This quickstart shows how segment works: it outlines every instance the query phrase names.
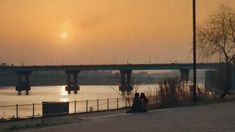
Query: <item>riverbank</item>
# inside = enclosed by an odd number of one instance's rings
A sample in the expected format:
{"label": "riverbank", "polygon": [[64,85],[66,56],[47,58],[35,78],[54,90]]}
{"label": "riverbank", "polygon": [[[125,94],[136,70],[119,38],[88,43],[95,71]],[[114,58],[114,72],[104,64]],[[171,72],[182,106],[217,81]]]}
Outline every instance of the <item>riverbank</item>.
{"label": "riverbank", "polygon": [[117,115],[123,115],[127,109],[121,109],[117,110],[113,110],[94,112],[77,114],[73,114],[69,115],[59,116],[44,118],[34,118],[22,120],[18,120],[9,122],[6,122],[0,123],[0,132],[4,131],[4,132],[21,130],[24,129],[29,129],[34,128],[34,129],[46,127],[51,126],[56,126],[60,125],[71,124],[79,122],[83,120],[95,118],[100,117],[105,117]]}
{"label": "riverbank", "polygon": [[217,132],[223,131],[230,132],[234,131],[235,127],[235,115],[234,111],[235,107],[235,101],[230,101],[232,102],[227,102],[211,104],[203,105],[197,105],[189,107],[179,107],[153,110],[147,113],[129,114],[125,114],[126,109],[120,110],[108,111],[82,114],[42,119],[31,120],[8,123],[4,123],[0,125],[0,131],[20,130],[20,132],[73,132],[74,130],[78,130],[81,132],[85,132],[100,131],[104,132],[108,131],[117,132],[139,131],[158,132],[172,131],[179,132],[185,131],[189,132],[204,131],[213,131]]}

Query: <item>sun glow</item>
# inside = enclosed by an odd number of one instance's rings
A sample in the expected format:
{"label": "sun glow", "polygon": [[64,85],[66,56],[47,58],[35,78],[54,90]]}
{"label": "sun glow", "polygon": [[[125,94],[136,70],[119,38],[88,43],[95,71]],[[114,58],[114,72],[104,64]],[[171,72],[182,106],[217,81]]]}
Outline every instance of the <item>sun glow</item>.
{"label": "sun glow", "polygon": [[61,86],[60,89],[60,100],[61,102],[65,102],[69,101],[68,96],[67,90],[66,92],[64,87],[66,86]]}
{"label": "sun glow", "polygon": [[69,35],[67,32],[63,32],[61,35],[61,36],[63,39],[67,39]]}

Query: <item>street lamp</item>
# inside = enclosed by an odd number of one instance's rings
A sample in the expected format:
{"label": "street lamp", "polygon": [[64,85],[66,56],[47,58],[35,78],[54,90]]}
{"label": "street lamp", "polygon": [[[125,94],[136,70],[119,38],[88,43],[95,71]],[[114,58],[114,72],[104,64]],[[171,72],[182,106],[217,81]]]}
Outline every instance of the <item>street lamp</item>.
{"label": "street lamp", "polygon": [[193,18],[193,102],[196,102],[197,99],[196,95],[197,97],[196,88],[196,76],[197,78],[196,71],[196,0],[192,0],[192,8],[193,16],[192,14]]}

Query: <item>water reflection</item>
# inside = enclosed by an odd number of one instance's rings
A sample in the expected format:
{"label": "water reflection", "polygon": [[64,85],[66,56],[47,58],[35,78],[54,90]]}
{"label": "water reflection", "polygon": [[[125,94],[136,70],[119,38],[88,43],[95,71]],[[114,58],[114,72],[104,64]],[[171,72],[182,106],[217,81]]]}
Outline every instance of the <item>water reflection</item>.
{"label": "water reflection", "polygon": [[[0,95],[1,99],[0,102],[0,106],[7,105],[24,104],[41,103],[46,101],[50,102],[51,101],[64,101],[78,101],[89,100],[118,98],[124,97],[119,94],[121,93],[117,85],[109,86],[100,85],[96,86],[92,85],[94,86],[84,86],[80,87],[78,94],[73,94],[75,93],[68,94],[65,90],[65,86],[42,86],[32,87],[32,88],[29,95],[22,94],[21,96],[17,95],[16,91],[14,86],[8,87],[2,87],[0,90]],[[151,95],[155,93],[158,86],[154,85],[151,85],[151,87],[147,86],[139,86],[138,92],[142,92],[146,93],[147,96]]]}
{"label": "water reflection", "polygon": [[65,86],[60,86],[60,100],[61,102],[65,102],[69,101],[68,96],[68,94],[66,90],[65,91]]}

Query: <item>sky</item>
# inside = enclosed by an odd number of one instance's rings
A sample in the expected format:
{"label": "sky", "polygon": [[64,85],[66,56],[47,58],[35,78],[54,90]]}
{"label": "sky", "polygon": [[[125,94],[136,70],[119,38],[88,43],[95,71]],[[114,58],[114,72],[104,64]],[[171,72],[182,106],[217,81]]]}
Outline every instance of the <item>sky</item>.
{"label": "sky", "polygon": [[[161,63],[192,62],[192,0],[0,0],[0,63],[9,63],[17,65],[57,65],[102,64],[151,63]],[[216,9],[221,3],[235,7],[235,0],[197,0],[197,23],[201,24],[208,18],[212,11]]]}

